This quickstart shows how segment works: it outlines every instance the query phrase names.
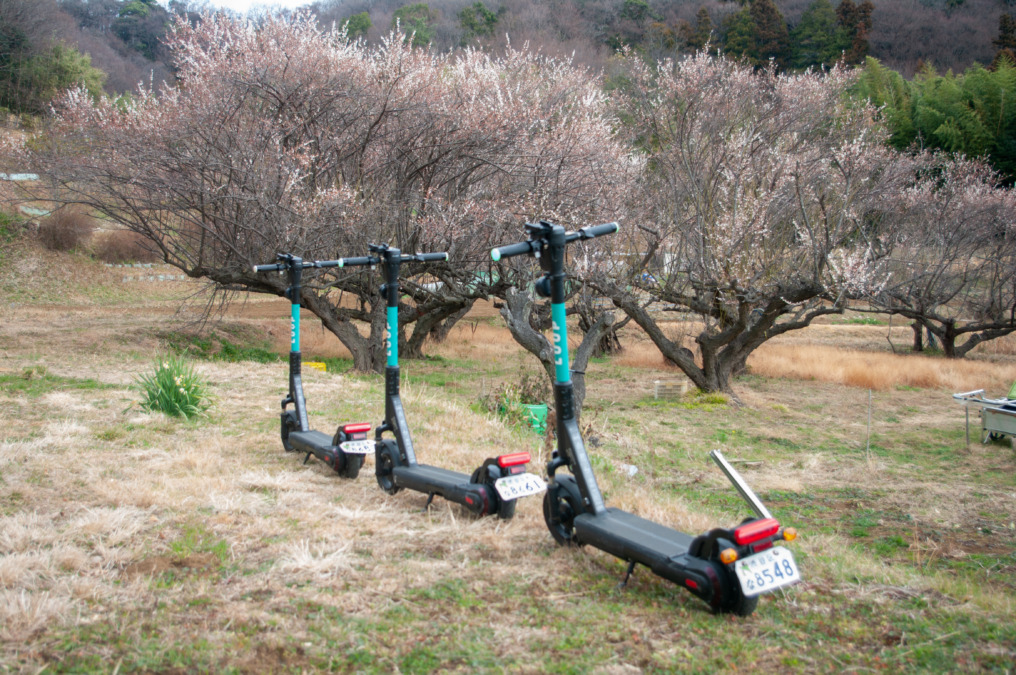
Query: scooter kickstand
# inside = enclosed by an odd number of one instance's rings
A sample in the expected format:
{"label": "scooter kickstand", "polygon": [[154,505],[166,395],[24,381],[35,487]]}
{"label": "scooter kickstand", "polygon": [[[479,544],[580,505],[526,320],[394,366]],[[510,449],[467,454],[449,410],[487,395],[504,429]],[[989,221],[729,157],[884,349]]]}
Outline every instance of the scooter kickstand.
{"label": "scooter kickstand", "polygon": [[636,565],[636,561],[630,561],[624,579],[618,584],[617,589],[620,590],[624,590],[635,569]]}
{"label": "scooter kickstand", "polygon": [[423,508],[423,512],[428,512],[430,506],[436,494],[437,493],[429,493],[427,501]]}
{"label": "scooter kickstand", "polygon": [[311,452],[308,452],[303,463],[305,465],[307,464],[312,454]]}

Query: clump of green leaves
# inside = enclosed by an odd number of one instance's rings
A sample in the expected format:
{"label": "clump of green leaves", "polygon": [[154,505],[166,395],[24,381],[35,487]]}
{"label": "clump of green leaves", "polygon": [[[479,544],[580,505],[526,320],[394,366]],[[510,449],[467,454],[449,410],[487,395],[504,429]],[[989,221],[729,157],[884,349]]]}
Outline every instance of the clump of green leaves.
{"label": "clump of green leaves", "polygon": [[522,372],[516,382],[505,382],[494,388],[487,394],[481,398],[481,405],[490,412],[500,412],[507,408],[516,407],[520,404],[543,404],[548,402],[550,398],[550,388],[546,378],[539,374]]}
{"label": "clump of green leaves", "polygon": [[191,366],[178,357],[169,357],[156,363],[154,373],[143,374],[138,378],[136,386],[142,394],[141,407],[149,412],[160,411],[168,415],[187,419],[205,414],[211,404],[207,385]]}
{"label": "clump of green leaves", "polygon": [[247,336],[239,335],[240,344],[232,342],[224,337],[215,335],[202,336],[175,332],[166,335],[165,339],[170,349],[180,354],[185,354],[195,358],[215,361],[236,362],[250,361],[260,363],[272,363],[281,361],[282,357],[271,349],[267,340],[251,341]]}
{"label": "clump of green leaves", "polygon": [[541,374],[521,372],[516,382],[506,382],[494,388],[480,399],[481,406],[486,410],[504,417],[511,424],[540,427],[541,434],[544,422],[535,424],[532,414],[522,406],[547,404],[551,396],[550,387],[546,377]]}

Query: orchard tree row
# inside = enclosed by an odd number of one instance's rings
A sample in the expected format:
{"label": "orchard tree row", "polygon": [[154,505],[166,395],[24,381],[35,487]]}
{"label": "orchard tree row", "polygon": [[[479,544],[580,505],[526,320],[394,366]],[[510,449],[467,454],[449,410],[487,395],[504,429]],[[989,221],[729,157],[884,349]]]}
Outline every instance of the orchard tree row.
{"label": "orchard tree row", "polygon": [[[490,261],[490,247],[520,239],[523,222],[546,219],[574,228],[617,219],[622,232],[576,249],[569,262],[572,307],[584,331],[575,366],[577,386],[592,350],[622,321],[634,321],[700,389],[726,391],[750,354],[766,341],[857,303],[904,316],[939,337],[948,356],[962,356],[981,341],[1016,331],[1016,200],[988,166],[975,160],[893,149],[876,109],[846,96],[858,83],[858,71],[837,67],[825,72],[785,73],[702,51],[687,59],[650,62],[633,55],[616,62],[609,95],[596,73],[522,47],[497,56],[473,49],[442,52],[412,46],[404,33],[392,33],[374,46],[322,28],[311,17],[271,18],[257,24],[220,16],[194,24],[178,21],[168,42],[184,86],[146,87],[128,101],[92,97],[82,88],[65,95],[50,123],[23,147],[21,161],[49,179],[48,194],[67,204],[80,204],[144,236],[168,263],[221,289],[283,294],[286,280],[250,271],[283,250],[318,259],[365,254],[368,243],[388,242],[408,251],[449,251],[450,259],[406,280],[407,298],[399,307],[403,354],[419,356],[427,338],[439,338],[478,298],[497,297],[515,338],[550,368],[545,309],[533,295],[531,260]],[[358,269],[323,271],[306,279],[305,305],[350,351],[359,370],[383,368],[384,303],[378,301],[379,275]],[[683,335],[673,333],[675,311],[685,318]]]}

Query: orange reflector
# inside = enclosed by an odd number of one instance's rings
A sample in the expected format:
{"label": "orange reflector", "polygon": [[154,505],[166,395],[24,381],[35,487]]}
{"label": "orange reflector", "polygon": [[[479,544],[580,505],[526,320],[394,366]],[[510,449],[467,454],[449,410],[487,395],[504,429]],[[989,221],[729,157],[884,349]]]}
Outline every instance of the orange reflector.
{"label": "orange reflector", "polygon": [[347,424],[343,426],[342,430],[346,433],[352,433],[365,432],[370,431],[372,427],[371,423],[356,423],[352,424]]}
{"label": "orange reflector", "polygon": [[520,452],[498,456],[497,461],[498,465],[503,468],[527,463],[531,460],[529,452]]}
{"label": "orange reflector", "polygon": [[797,537],[797,533],[796,528],[790,527],[783,530],[783,537],[785,541],[794,541]]}
{"label": "orange reflector", "polygon": [[767,518],[748,523],[735,529],[734,534],[735,543],[739,545],[746,545],[774,535],[779,529],[779,524],[777,520],[773,518]]}
{"label": "orange reflector", "polygon": [[734,562],[738,559],[738,555],[734,548],[729,548],[724,550],[720,554],[720,560],[725,564],[730,564]]}

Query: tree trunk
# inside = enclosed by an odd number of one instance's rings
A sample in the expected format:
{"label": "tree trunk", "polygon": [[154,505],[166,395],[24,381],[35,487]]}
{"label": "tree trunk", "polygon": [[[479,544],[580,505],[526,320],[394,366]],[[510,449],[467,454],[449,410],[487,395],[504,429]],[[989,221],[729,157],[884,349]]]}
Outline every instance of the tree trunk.
{"label": "tree trunk", "polygon": [[[340,317],[331,305],[313,294],[306,294],[303,299],[303,304],[316,316],[321,320],[324,327],[336,336],[339,340],[351,353],[354,370],[365,372],[373,371],[382,372],[384,364],[384,348],[380,343],[384,328],[379,334],[373,327],[367,339],[362,336],[351,320]],[[378,354],[382,356],[381,360],[377,361]]]}
{"label": "tree trunk", "polygon": [[[623,349],[618,336],[618,331],[630,321],[630,317],[626,317],[622,322],[616,324],[612,323],[603,329],[603,336],[595,345],[591,357],[597,357],[606,354],[619,354]],[[597,321],[605,312],[598,312],[591,302],[581,299],[576,305],[576,309],[579,316],[579,328],[584,334],[594,329]]]}
{"label": "tree trunk", "polygon": [[468,304],[447,318],[437,326],[431,330],[430,336],[435,342],[440,343],[446,339],[455,325],[469,313],[476,299],[469,299]]}
{"label": "tree trunk", "polygon": [[418,359],[423,357],[423,346],[427,338],[442,327],[442,324],[461,311],[468,311],[472,303],[456,300],[438,306],[418,314],[413,326],[412,334],[405,343],[403,353],[406,359]]}
{"label": "tree trunk", "polygon": [[912,352],[923,352],[924,350],[923,334],[924,330],[924,326],[919,322],[914,321],[911,325],[913,332],[913,341]]}

